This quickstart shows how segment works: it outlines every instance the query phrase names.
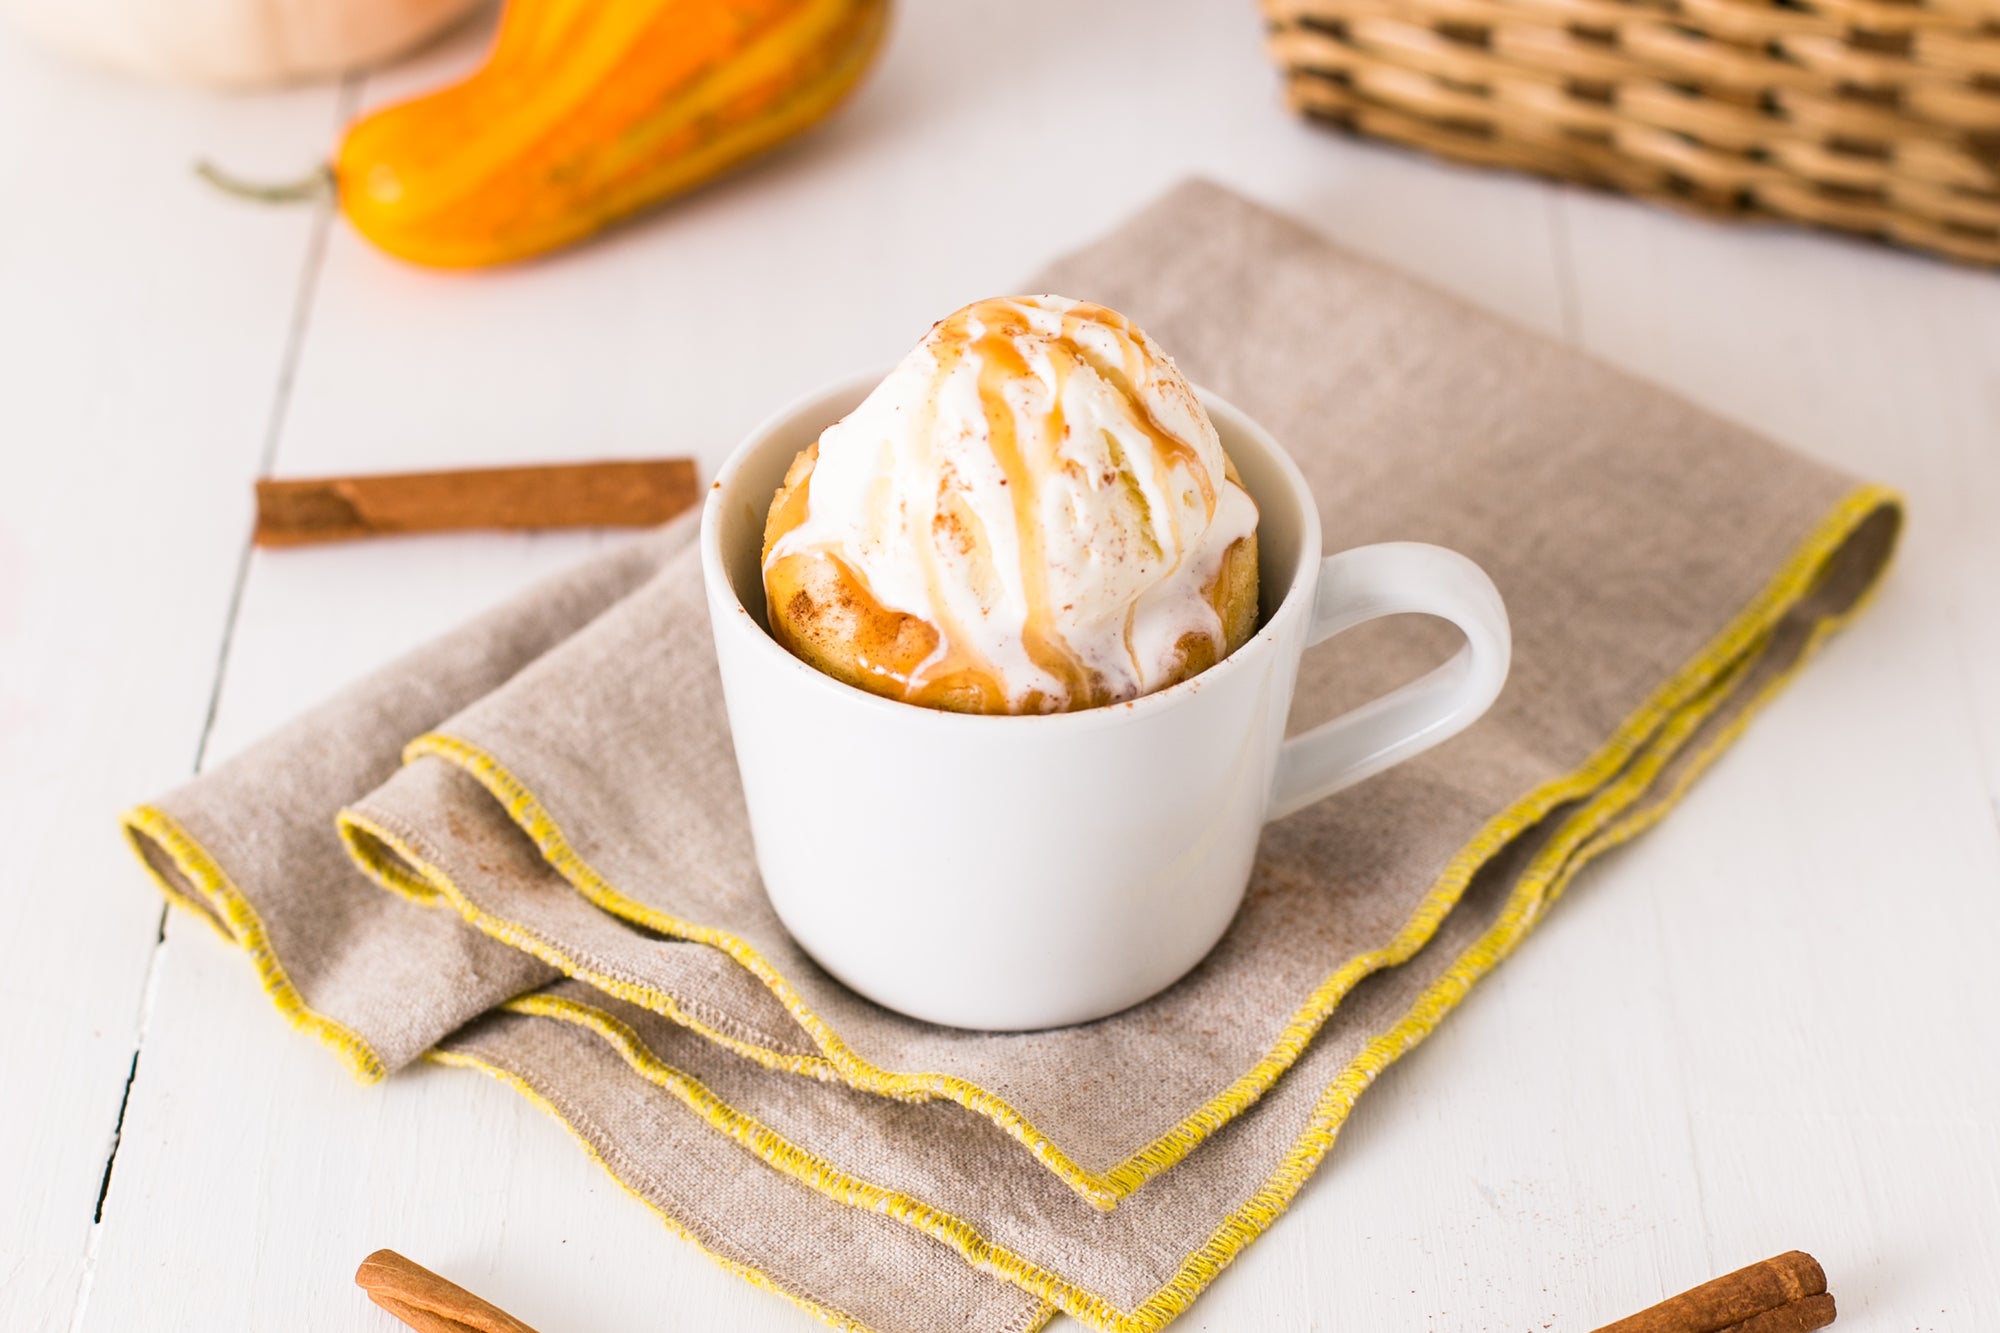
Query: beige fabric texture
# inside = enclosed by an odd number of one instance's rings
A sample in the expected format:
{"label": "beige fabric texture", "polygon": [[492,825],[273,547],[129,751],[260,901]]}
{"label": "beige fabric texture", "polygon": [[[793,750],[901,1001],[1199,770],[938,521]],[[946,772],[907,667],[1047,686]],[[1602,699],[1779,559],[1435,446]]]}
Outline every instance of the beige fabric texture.
{"label": "beige fabric texture", "polygon": [[[966,1034],[903,1019],[844,991],[789,941],[757,884],[687,520],[572,572],[418,651],[128,821],[137,847],[168,891],[252,951],[277,1003],[372,1077],[425,1054],[497,1073],[561,1115],[618,1177],[718,1257],[837,1321],[878,1329],[1025,1329],[1059,1307],[1107,1328],[1150,1329],[1175,1316],[1310,1177],[1357,1095],[1519,941],[1589,855],[1648,826],[1877,579],[1901,521],[1894,497],[1807,462],[1671,396],[1333,248],[1304,228],[1210,185],[1191,183],[1030,285],[1119,307],[1173,354],[1185,372],[1257,417],[1296,456],[1319,502],[1330,550],[1391,538],[1436,541],[1478,559],[1506,597],[1516,636],[1513,675],[1490,715],[1448,744],[1269,829],[1243,910],[1217,951],[1163,996],[1092,1025],[1034,1034]],[[1450,651],[1450,635],[1426,621],[1387,621],[1307,654],[1292,722],[1303,727],[1414,676]]]}

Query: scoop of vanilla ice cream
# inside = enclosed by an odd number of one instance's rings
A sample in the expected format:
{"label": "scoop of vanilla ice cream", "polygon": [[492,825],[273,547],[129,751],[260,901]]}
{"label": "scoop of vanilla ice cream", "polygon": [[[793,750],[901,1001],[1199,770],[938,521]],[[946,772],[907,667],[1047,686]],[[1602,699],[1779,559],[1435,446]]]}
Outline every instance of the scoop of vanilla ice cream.
{"label": "scoop of vanilla ice cream", "polygon": [[1128,319],[1104,307],[1049,295],[982,300],[939,322],[862,404],[819,437],[804,519],[772,545],[766,563],[808,550],[836,554],[882,606],[924,619],[938,631],[938,649],[917,671],[976,663],[1015,706],[1060,708],[1136,698],[1170,679],[1189,633],[1210,637],[1222,657],[1224,629],[1210,597],[1226,550],[1253,531],[1258,516],[1251,498],[1229,476],[1218,434],[1190,386],[1166,355]]}

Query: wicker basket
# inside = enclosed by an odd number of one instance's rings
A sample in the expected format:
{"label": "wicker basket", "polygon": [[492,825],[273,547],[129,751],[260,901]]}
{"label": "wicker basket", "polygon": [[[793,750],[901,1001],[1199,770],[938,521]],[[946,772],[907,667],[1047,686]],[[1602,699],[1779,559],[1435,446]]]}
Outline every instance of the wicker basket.
{"label": "wicker basket", "polygon": [[2000,266],[2000,0],[1264,0],[1272,48],[1295,108],[1356,130],[1466,161],[1517,168],[1737,217],[1789,219],[1855,232],[1980,264]]}

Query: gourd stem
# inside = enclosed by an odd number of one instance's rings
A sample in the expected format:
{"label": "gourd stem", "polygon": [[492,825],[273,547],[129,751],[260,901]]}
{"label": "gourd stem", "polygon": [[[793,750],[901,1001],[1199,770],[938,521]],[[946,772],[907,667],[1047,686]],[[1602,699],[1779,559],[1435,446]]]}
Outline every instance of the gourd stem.
{"label": "gourd stem", "polygon": [[322,164],[306,177],[290,182],[272,184],[247,181],[229,174],[204,158],[194,163],[194,172],[211,186],[234,196],[268,204],[285,204],[316,201],[333,195],[337,186],[331,167]]}

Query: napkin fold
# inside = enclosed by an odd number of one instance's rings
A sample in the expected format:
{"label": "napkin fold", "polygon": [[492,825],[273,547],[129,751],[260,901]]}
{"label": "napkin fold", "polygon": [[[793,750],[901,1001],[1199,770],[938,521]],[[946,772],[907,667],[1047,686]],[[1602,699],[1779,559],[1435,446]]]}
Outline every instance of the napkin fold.
{"label": "napkin fold", "polygon": [[[1319,1163],[1358,1094],[1513,948],[1589,857],[1649,826],[1864,596],[1886,566],[1902,516],[1895,496],[1802,459],[1660,391],[1334,248],[1298,224],[1197,181],[1033,282],[1126,311],[1202,383],[1251,413],[1294,453],[1318,500],[1330,550],[1401,538],[1451,545],[1483,564],[1506,597],[1516,634],[1512,679],[1487,718],[1439,748],[1269,828],[1240,917],[1196,972],[1158,998],[1092,1025],[1032,1034],[960,1033],[896,1016],[841,988],[788,939],[758,885],[687,520],[550,581],[389,667],[127,820],[132,842],[166,892],[250,951],[277,1006],[372,1078],[424,1056],[493,1072],[561,1117],[615,1176],[721,1261],[842,1324],[884,1330],[1033,1328],[1058,1307],[1102,1327],[1148,1331],[1170,1319],[1279,1214]],[[1306,655],[1292,722],[1305,727],[1421,673],[1452,649],[1440,626],[1404,618],[1364,627]]]}

